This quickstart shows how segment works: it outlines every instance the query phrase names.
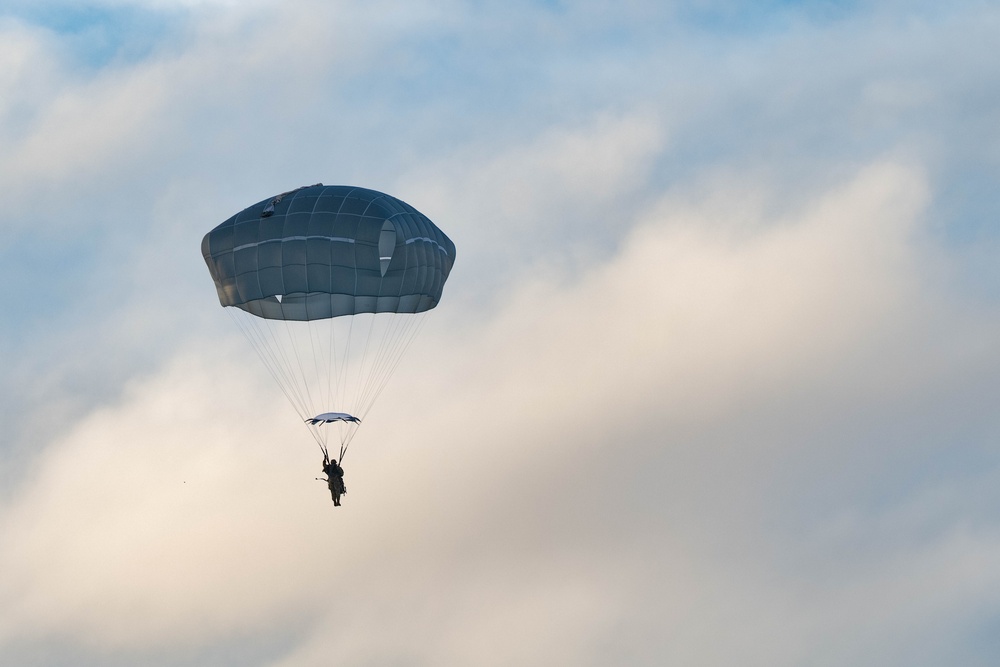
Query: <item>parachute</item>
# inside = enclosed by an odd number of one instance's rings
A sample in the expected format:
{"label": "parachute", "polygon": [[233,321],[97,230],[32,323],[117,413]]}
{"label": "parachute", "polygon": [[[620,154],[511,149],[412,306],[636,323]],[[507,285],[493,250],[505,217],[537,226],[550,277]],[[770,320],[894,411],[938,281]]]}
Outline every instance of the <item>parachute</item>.
{"label": "parachute", "polygon": [[271,197],[239,212],[209,232],[202,241],[202,251],[221,303],[251,344],[326,456],[331,439],[339,441],[340,461],[361,424],[419,330],[428,311],[437,305],[455,258],[455,244],[425,216],[400,199],[366,188],[315,184]]}

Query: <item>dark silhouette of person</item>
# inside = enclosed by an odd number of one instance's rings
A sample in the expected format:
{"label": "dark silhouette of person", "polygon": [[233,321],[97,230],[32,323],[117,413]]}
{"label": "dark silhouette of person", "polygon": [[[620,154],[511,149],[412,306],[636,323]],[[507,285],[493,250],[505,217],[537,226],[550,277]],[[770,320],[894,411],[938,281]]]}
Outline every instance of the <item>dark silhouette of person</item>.
{"label": "dark silhouette of person", "polygon": [[336,459],[330,459],[324,455],[323,470],[327,477],[328,485],[335,506],[341,506],[340,499],[341,495],[346,493],[346,487],[343,480],[344,472],[343,468],[337,464]]}

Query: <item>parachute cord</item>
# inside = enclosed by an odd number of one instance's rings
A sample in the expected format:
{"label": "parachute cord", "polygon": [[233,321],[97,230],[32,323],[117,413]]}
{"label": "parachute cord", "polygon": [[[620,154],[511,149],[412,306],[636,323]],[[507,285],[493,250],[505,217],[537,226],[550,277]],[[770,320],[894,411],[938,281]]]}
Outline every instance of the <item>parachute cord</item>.
{"label": "parachute cord", "polygon": [[303,386],[305,392],[306,404],[308,406],[314,405],[310,390],[306,373],[299,354],[298,347],[295,343],[291,329],[291,323],[287,320],[283,320],[285,326],[285,330],[289,340],[296,363],[299,375],[302,381],[301,385]]}
{"label": "parachute cord", "polygon": [[[317,407],[310,390],[310,382],[299,352],[299,342],[293,332],[293,324],[288,320],[283,320],[286,334],[296,363],[294,368],[289,362],[289,366],[294,374],[296,366],[298,370],[299,385],[303,388],[305,395],[304,406],[307,412]],[[320,427],[311,427],[310,430],[315,438],[325,446],[325,431]],[[304,323],[306,335],[312,340],[311,330],[308,321]],[[315,415],[308,415],[303,417],[304,420]]]}
{"label": "parachute cord", "polygon": [[332,370],[327,373],[327,398],[328,402],[333,409],[336,409],[336,399],[338,398],[334,393],[334,376],[339,377],[340,372],[339,361],[336,356],[336,318],[330,318],[327,324],[328,328],[328,352],[329,366]]}
{"label": "parachute cord", "polygon": [[339,334],[340,339],[335,342],[335,354],[337,357],[337,362],[335,366],[336,377],[331,378],[334,387],[334,391],[333,395],[335,404],[334,408],[338,410],[343,403],[344,384],[345,376],[349,363],[349,352],[351,336],[351,329],[353,325],[353,316],[347,316],[351,319],[345,321],[347,326],[345,332],[345,327],[341,327],[334,335]]}
{"label": "parachute cord", "polygon": [[[263,364],[295,411],[304,422],[308,417],[308,407],[294,380],[293,370],[289,359],[283,353],[283,348],[276,335],[277,331],[274,326],[269,326],[270,320],[261,321],[241,310],[237,312],[232,308],[225,309],[261,360]],[[308,431],[323,451],[326,451],[324,434],[317,428],[310,426]]]}
{"label": "parachute cord", "polygon": [[280,362],[266,346],[266,341],[261,331],[251,323],[232,312],[227,307],[228,312],[252,347],[261,359],[268,371],[297,413],[302,416],[303,412],[300,408],[301,402],[295,392],[289,378],[283,373]]}
{"label": "parachute cord", "polygon": [[302,419],[309,417],[307,396],[302,391],[302,385],[297,381],[293,365],[287,354],[286,345],[280,338],[281,331],[278,325],[269,321],[258,324],[268,337],[267,341],[268,349],[276,352],[275,361],[282,374],[290,391],[295,397],[297,401],[297,411]]}
{"label": "parachute cord", "polygon": [[[397,330],[391,334],[397,337],[393,345],[393,351],[389,354],[380,378],[367,392],[363,404],[359,406],[359,412],[354,415],[364,420],[378,398],[388,385],[388,381],[394,374],[406,352],[424,326],[428,312],[417,314],[402,327],[402,334]],[[352,424],[348,432],[342,440],[341,451],[342,459],[357,432],[357,425]]]}
{"label": "parachute cord", "polygon": [[375,392],[370,398],[367,405],[369,409],[385,386],[397,367],[410,344],[422,327],[426,314],[418,314],[412,318],[407,318],[407,323],[392,340],[393,349],[386,355],[386,362],[381,372],[381,379],[374,384]]}
{"label": "parachute cord", "polygon": [[259,332],[264,343],[265,349],[272,353],[275,368],[280,372],[290,393],[294,396],[296,410],[304,420],[307,416],[308,406],[306,397],[302,393],[294,372],[294,368],[285,351],[285,346],[279,338],[280,332],[277,325],[268,320],[259,323],[256,319],[249,319]]}
{"label": "parachute cord", "polygon": [[366,374],[359,386],[359,396],[356,403],[359,414],[365,412],[372,394],[382,382],[386,368],[390,367],[395,356],[398,352],[399,342],[408,325],[414,321],[410,315],[401,316],[395,315],[382,320],[385,324],[378,336],[380,343],[372,361],[370,368],[366,369]]}
{"label": "parachute cord", "polygon": [[[338,378],[338,383],[337,395],[338,401],[344,400],[346,404],[346,398],[348,383],[347,377],[350,365],[349,363],[354,336],[353,335],[355,321],[358,315],[352,315],[348,324],[348,329],[346,347],[342,358],[343,364],[341,368],[342,371]],[[345,409],[351,406],[345,404]]]}
{"label": "parachute cord", "polygon": [[405,339],[401,346],[392,354],[394,358],[378,384],[374,394],[370,396],[367,404],[361,412],[360,419],[364,419],[372,407],[387,385],[389,380],[393,375],[398,367],[407,350],[422,329],[426,320],[425,316],[426,312],[420,315],[419,319],[414,326],[409,327],[409,331],[403,333]]}
{"label": "parachute cord", "polygon": [[[312,321],[306,321],[306,332],[309,337],[309,341],[312,351],[313,369],[316,388],[319,394],[318,398],[318,402],[312,405],[320,411],[324,411],[324,402],[323,388],[321,380],[322,375],[321,370],[323,364],[323,360],[317,352],[316,343],[315,339],[319,326],[314,327]],[[307,379],[306,386],[308,387],[310,383]]]}
{"label": "parachute cord", "polygon": [[359,406],[359,418],[363,419],[367,414],[394,374],[406,351],[415,339],[422,328],[426,318],[427,312],[405,317],[406,321],[398,326],[395,331],[385,337],[387,343],[385,352],[379,352],[380,365],[377,372],[373,372],[373,378],[366,383],[365,395]]}
{"label": "parachute cord", "polygon": [[359,413],[363,410],[374,383],[377,384],[379,377],[387,363],[391,362],[392,356],[391,350],[395,347],[401,330],[405,330],[407,324],[412,318],[408,315],[403,316],[395,315],[382,320],[385,324],[379,337],[380,343],[374,356],[374,360],[365,378],[359,385],[360,395],[357,401]]}
{"label": "parachute cord", "polygon": [[[340,332],[345,340],[337,342],[336,348],[340,353],[340,357],[337,366],[337,376],[335,382],[335,394],[334,396],[337,406],[343,405],[346,401],[348,372],[350,368],[350,355],[355,321],[357,316],[351,314],[346,321],[347,327],[346,336],[343,336],[344,333],[343,328]],[[344,405],[345,409],[350,406]]]}
{"label": "parachute cord", "polygon": [[[378,315],[377,313],[372,313],[369,322],[362,354],[361,362],[358,368],[358,376],[355,385],[355,394],[353,397],[352,406],[357,410],[361,409],[360,401],[363,389],[367,384],[370,375],[366,373],[366,366],[373,331]],[[385,337],[383,336],[383,342]]]}
{"label": "parachute cord", "polygon": [[[313,322],[261,319],[234,307],[226,310],[263,363],[268,372],[300,418],[304,421],[313,416],[314,400],[333,400],[328,409],[348,412],[361,420],[365,419],[397,370],[405,354],[424,326],[428,313],[362,313],[358,315],[371,318],[368,323],[355,322],[359,317],[327,318]],[[324,455],[329,456],[328,441],[334,437],[340,441],[339,456],[344,457],[359,428],[357,423],[338,422],[306,426]],[[307,334],[309,338],[308,346],[303,338]],[[318,386],[309,387],[314,380]],[[330,326],[328,333],[322,326]]]}
{"label": "parachute cord", "polygon": [[294,398],[289,398],[300,417],[306,418],[307,407],[305,398],[298,389],[291,364],[284,352],[284,347],[277,338],[277,330],[270,320],[261,320],[249,315],[244,315],[240,317],[256,334],[260,345],[259,352],[266,365],[270,366],[283,380],[283,385]]}
{"label": "parachute cord", "polygon": [[[369,313],[370,318],[366,332],[364,336],[365,340],[361,359],[356,372],[356,378],[353,384],[355,389],[350,406],[355,417],[363,407],[360,402],[365,388],[370,378],[370,373],[366,373],[366,366],[372,334],[378,315],[377,313]],[[357,431],[357,425],[353,424],[341,431],[341,456],[344,456],[349,445]]]}

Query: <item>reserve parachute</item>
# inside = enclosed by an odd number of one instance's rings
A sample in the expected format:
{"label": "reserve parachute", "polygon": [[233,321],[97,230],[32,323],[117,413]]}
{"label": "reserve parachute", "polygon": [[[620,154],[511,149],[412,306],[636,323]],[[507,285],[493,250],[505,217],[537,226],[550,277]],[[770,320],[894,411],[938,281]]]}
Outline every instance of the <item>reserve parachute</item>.
{"label": "reserve parachute", "polygon": [[339,444],[340,459],[429,312],[438,302],[455,258],[455,244],[425,216],[397,198],[366,188],[315,184],[271,197],[239,212],[209,232],[202,241],[202,252],[221,301],[326,455],[332,442]]}

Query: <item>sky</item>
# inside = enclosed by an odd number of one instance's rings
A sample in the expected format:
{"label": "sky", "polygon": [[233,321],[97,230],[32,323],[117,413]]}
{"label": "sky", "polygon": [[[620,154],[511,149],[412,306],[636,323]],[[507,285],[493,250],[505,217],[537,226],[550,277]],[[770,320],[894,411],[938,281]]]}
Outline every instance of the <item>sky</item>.
{"label": "sky", "polygon": [[[994,56],[1000,9],[994,2],[646,0],[436,0],[5,0],[0,6],[0,276],[7,286],[0,335],[0,663],[33,666],[619,665],[768,666],[995,665],[1000,657],[1000,351],[1000,61]],[[221,306],[199,251],[204,233],[253,202],[315,182],[364,186],[398,196],[431,218],[457,245],[457,258],[442,298],[351,446],[344,506],[335,509],[320,482],[317,446]]]}

